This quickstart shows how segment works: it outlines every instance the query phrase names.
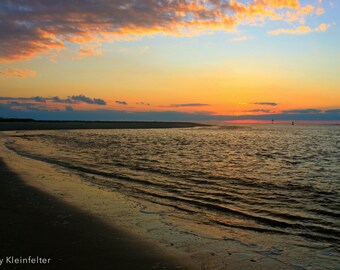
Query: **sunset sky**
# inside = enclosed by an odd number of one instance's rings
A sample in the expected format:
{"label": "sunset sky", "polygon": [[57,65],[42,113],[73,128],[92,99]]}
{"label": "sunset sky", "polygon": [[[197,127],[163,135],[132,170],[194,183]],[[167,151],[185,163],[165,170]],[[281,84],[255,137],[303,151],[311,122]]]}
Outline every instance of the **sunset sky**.
{"label": "sunset sky", "polygon": [[217,0],[204,1],[164,0],[137,0],[133,1],[113,0],[16,0],[0,2],[0,117],[29,117],[40,119],[119,120],[250,121],[284,120],[340,122],[340,35],[339,26],[340,2],[335,0]]}

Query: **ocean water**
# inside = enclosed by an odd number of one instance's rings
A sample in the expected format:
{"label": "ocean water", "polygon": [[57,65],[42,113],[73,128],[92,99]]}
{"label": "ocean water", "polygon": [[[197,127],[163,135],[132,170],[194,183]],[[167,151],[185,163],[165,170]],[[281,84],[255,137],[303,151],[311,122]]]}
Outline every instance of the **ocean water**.
{"label": "ocean water", "polygon": [[340,126],[316,126],[254,125],[233,127],[206,127],[181,129],[110,130],[38,131],[13,133],[7,146],[21,154],[48,162],[90,175],[100,177],[98,184],[145,202],[152,202],[172,210],[167,210],[169,215],[175,216],[222,231],[225,235],[247,245],[263,249],[280,259],[307,269],[339,269],[340,215]]}

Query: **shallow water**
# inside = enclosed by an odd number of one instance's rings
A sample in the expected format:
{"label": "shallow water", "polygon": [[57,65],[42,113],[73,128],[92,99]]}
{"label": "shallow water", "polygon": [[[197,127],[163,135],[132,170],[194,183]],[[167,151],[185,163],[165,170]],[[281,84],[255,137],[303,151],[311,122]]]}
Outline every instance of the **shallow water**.
{"label": "shallow water", "polygon": [[303,126],[256,125],[233,128],[229,127],[215,127],[180,129],[122,130],[41,131],[14,133],[8,147],[26,155],[88,174],[102,177],[98,184],[114,189],[131,197],[165,206],[171,216],[181,218],[219,230],[225,236],[220,239],[232,238],[246,245],[255,247],[281,259],[308,269],[339,269],[340,218],[340,126]]}

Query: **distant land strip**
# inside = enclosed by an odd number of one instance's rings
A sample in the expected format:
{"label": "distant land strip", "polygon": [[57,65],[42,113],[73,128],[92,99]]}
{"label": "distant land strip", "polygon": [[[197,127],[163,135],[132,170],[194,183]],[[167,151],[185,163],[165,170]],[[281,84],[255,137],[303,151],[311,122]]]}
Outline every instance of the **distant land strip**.
{"label": "distant land strip", "polygon": [[195,123],[191,122],[179,122],[137,121],[55,121],[57,120],[49,121],[45,121],[30,119],[4,118],[0,118],[0,131],[30,130],[59,130],[82,129],[147,129],[158,128],[162,129],[167,128],[185,128],[205,126],[210,126],[206,124]]}

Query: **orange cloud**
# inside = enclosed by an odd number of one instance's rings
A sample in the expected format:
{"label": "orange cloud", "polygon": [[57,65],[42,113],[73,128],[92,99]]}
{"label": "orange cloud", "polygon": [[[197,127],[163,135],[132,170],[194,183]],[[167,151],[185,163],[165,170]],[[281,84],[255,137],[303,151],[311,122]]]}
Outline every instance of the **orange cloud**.
{"label": "orange cloud", "polygon": [[139,36],[158,34],[166,34],[179,36],[183,35],[190,36],[208,30],[233,30],[237,25],[251,23],[268,19],[275,20],[293,21],[298,20],[303,23],[305,16],[310,15],[315,12],[320,13],[320,2],[302,7],[299,0],[253,0],[245,3],[235,0],[207,0],[203,1],[199,0],[183,1],[177,0],[159,1],[141,0],[137,1],[129,0],[112,0],[80,1],[72,0],[65,1],[45,0],[21,0],[20,3],[12,2],[4,3],[0,8],[1,15],[0,28],[0,62],[4,62],[27,59],[39,54],[47,53],[53,50],[58,52],[69,43],[76,43],[79,47],[79,54],[84,55],[100,55],[102,50],[86,45],[92,42],[98,43],[114,41],[118,39],[134,39]]}
{"label": "orange cloud", "polygon": [[329,24],[328,24],[323,23],[321,24],[313,30],[317,31],[325,32],[330,26]]}
{"label": "orange cloud", "polygon": [[300,21],[301,25],[305,23],[305,18],[307,15],[311,15],[314,14],[315,10],[314,6],[313,6],[310,4],[307,5],[303,7],[301,7],[294,11],[287,11],[285,15],[288,21],[291,22],[296,21]]}
{"label": "orange cloud", "polygon": [[64,43],[56,37],[55,33],[48,32],[44,30],[38,29],[20,29],[20,26],[16,25],[10,25],[5,22],[0,22],[0,32],[2,33],[0,37],[0,62],[6,63],[15,60],[27,59],[32,57],[37,54],[45,53],[53,49],[60,51],[64,47]]}
{"label": "orange cloud", "polygon": [[37,73],[35,72],[37,71],[27,69],[11,68],[6,68],[2,71],[0,71],[0,76],[5,77],[14,77],[22,79],[29,77],[35,77]]}
{"label": "orange cloud", "polygon": [[318,8],[316,12],[317,15],[321,15],[324,14],[324,9],[322,8]]}
{"label": "orange cloud", "polygon": [[306,26],[299,26],[299,27],[292,29],[279,29],[272,31],[268,32],[272,35],[287,34],[305,34],[310,32],[313,30],[310,27]]}
{"label": "orange cloud", "polygon": [[297,35],[306,34],[312,32],[325,32],[330,26],[330,25],[323,23],[318,26],[319,27],[311,28],[307,26],[301,26],[291,29],[279,29],[268,32],[272,35],[289,34],[293,34]]}
{"label": "orange cloud", "polygon": [[79,50],[79,54],[82,56],[87,56],[92,55],[97,56],[102,55],[102,51],[101,48],[95,47],[89,47],[81,46]]}

